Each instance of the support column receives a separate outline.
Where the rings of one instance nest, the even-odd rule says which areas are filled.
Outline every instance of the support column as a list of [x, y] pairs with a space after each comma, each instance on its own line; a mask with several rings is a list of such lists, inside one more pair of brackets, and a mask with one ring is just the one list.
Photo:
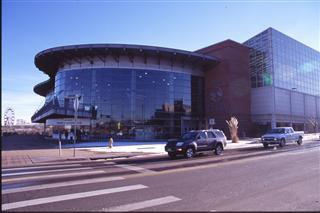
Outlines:
[[316, 108], [315, 117], [316, 126], [315, 131], [318, 132], [318, 129], [319, 123], [318, 123], [320, 119], [319, 120], [318, 107], [318, 99], [316, 95], [315, 98], [315, 104]]
[[304, 131], [306, 131], [306, 109], [305, 98], [305, 94], [303, 94], [303, 102], [304, 116]]
[[43, 135], [45, 135], [46, 131], [46, 121], [44, 124]]
[[275, 86], [272, 87], [273, 95], [272, 93], [273, 97], [273, 111], [271, 117], [271, 128], [276, 128], [276, 95]]
[[272, 114], [271, 123], [271, 128], [276, 128], [276, 121], [275, 114]]

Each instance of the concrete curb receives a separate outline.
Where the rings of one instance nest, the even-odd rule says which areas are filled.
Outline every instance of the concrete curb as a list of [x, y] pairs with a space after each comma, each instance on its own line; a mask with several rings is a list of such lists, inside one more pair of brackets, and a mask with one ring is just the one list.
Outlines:
[[[2, 153], [2, 167], [4, 168], [9, 167], [34, 165], [37, 164], [53, 163], [86, 161], [115, 159], [126, 158], [163, 155], [167, 154], [164, 150], [164, 143], [160, 146], [153, 146], [156, 148], [154, 150], [148, 149], [144, 149], [146, 151], [139, 151], [143, 149], [140, 149], [138, 152], [133, 148], [139, 146], [140, 148], [141, 144], [134, 145], [127, 146], [121, 146], [121, 151], [111, 150], [106, 150], [105, 147], [98, 147], [76, 148], [77, 152], [77, 156], [72, 158], [72, 148], [67, 148], [63, 149], [63, 154], [68, 153], [64, 156], [55, 156], [51, 154], [46, 156], [47, 155], [38, 155], [34, 156], [30, 154], [12, 155], [14, 156], [4, 155]], [[237, 150], [254, 148], [262, 146], [260, 142], [259, 138], [252, 138], [247, 140], [243, 140], [238, 143], [227, 143], [226, 150]], [[304, 143], [308, 143], [308, 140], [315, 140], [320, 142], [319, 134], [310, 134], [305, 136]], [[151, 146], [150, 142], [147, 146]], [[28, 162], [25, 162], [27, 158]]]

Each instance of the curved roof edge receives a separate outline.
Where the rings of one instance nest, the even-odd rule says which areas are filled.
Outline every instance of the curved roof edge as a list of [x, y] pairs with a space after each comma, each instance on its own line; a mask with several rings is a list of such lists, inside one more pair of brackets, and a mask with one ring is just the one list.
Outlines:
[[142, 45], [124, 44], [81, 44], [79, 45], [75, 45], [61, 46], [47, 49], [40, 52], [35, 56], [35, 63], [36, 67], [43, 71], [50, 76], [53, 77], [59, 65], [65, 58], [69, 58], [75, 56], [92, 55], [96, 55], [118, 53], [124, 53], [128, 52], [136, 54], [164, 55], [169, 56], [178, 56], [183, 57], [192, 61], [195, 60], [199, 61], [205, 64], [215, 63], [221, 60], [213, 56], [210, 56], [199, 53], [176, 49], [162, 47]]
[[54, 80], [50, 78], [51, 79], [49, 79], [34, 86], [33, 91], [37, 94], [42, 96], [45, 97], [50, 89], [54, 88]]

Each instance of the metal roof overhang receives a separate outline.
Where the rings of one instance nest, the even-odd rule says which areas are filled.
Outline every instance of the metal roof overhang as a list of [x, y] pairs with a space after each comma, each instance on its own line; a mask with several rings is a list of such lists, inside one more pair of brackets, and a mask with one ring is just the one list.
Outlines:
[[36, 85], [35, 85], [33, 89], [35, 93], [45, 97], [47, 95], [48, 91], [49, 91], [54, 88], [54, 81], [53, 79], [49, 79], [47, 80]]
[[45, 50], [39, 53], [35, 57], [35, 64], [38, 68], [51, 77], [54, 77], [55, 73], [58, 69], [59, 65], [67, 59], [79, 60], [84, 57], [89, 59], [96, 56], [103, 60], [101, 56], [126, 54], [130, 57], [134, 57], [136, 55], [153, 56], [157, 56], [166, 57], [174, 59], [180, 59], [188, 61], [192, 63], [198, 63], [205, 66], [217, 63], [219, 59], [215, 57], [204, 55], [199, 53], [186, 51], [182, 50], [159, 47], [140, 45], [116, 44], [86, 44], [82, 45], [74, 45], [58, 47], [53, 48]]
[[182, 50], [159, 47], [142, 45], [114, 44], [86, 44], [82, 45], [74, 45], [51, 48], [38, 53], [35, 57], [35, 66], [44, 72], [44, 73], [49, 75], [50, 79], [44, 82], [37, 84], [34, 88], [34, 92], [42, 96], [45, 96], [47, 92], [54, 88], [54, 77], [60, 65], [70, 59], [81, 62], [81, 58], [86, 58], [90, 61], [93, 57], [97, 57], [101, 60], [104, 61], [105, 56], [112, 55], [117, 60], [119, 55], [127, 55], [131, 61], [135, 55], [145, 56], [153, 56], [170, 58], [172, 60], [180, 60], [184, 62], [188, 62], [194, 65], [200, 65], [206, 68], [218, 63], [220, 60], [216, 57], [204, 55], [199, 53], [186, 51]]

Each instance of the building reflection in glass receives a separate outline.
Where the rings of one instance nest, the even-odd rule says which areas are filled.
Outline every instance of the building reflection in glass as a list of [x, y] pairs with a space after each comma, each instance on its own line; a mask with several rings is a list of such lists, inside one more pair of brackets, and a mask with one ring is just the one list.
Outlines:
[[75, 94], [79, 94], [83, 96], [81, 107], [86, 111], [90, 111], [93, 107], [97, 109], [96, 119], [93, 119], [91, 130], [95, 134], [101, 135], [110, 134], [120, 138], [151, 139], [158, 139], [174, 137], [178, 137], [185, 128], [182, 124], [183, 119], [191, 120], [195, 123], [200, 123], [203, 119], [203, 92], [204, 86], [202, 77], [181, 73], [154, 70], [107, 68], [95, 68], [91, 69], [85, 69], [63, 70], [58, 72], [56, 76], [54, 94], [57, 98], [60, 106], [71, 105], [65, 97]]

